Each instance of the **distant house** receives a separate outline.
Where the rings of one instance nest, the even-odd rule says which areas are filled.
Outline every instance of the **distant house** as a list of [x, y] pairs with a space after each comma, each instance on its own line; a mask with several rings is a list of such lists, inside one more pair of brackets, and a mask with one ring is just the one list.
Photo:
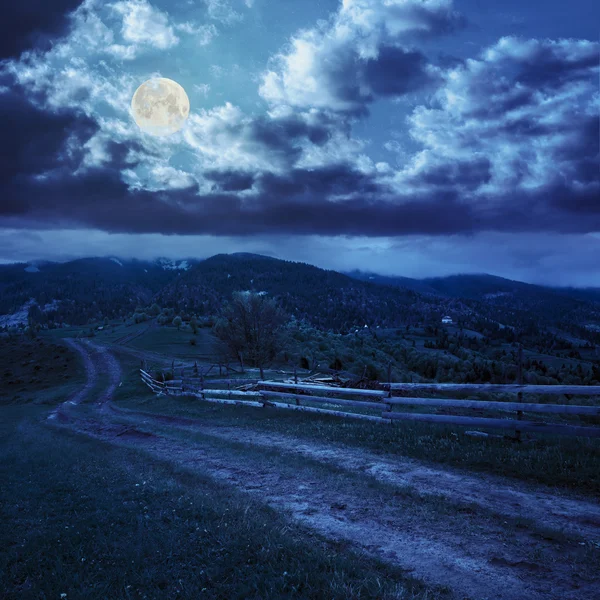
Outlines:
[[452, 318], [449, 316], [444, 316], [442, 319], [442, 324], [452, 324], [453, 322]]

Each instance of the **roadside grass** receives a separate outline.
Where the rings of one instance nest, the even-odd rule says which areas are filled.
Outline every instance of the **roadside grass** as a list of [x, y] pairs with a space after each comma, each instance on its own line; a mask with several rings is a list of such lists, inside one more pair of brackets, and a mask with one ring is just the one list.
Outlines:
[[38, 406], [3, 406], [0, 427], [0, 519], [11, 527], [0, 527], [0, 596], [7, 599], [40, 598], [114, 599], [195, 598], [243, 599], [316, 598], [373, 598], [434, 599], [448, 597], [444, 591], [427, 587], [405, 575], [401, 570], [347, 550], [345, 544], [329, 542], [227, 486], [151, 458], [137, 450], [120, 448], [39, 423], [45, 412]]
[[77, 355], [69, 348], [62, 344], [56, 344], [46, 339], [40, 338], [32, 340], [23, 335], [10, 338], [0, 336], [0, 405], [32, 403], [39, 404], [53, 404], [63, 401], [84, 383], [85, 377]]

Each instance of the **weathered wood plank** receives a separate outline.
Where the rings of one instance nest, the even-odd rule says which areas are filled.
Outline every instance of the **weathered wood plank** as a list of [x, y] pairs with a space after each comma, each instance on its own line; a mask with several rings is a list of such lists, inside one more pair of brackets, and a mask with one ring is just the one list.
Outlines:
[[262, 387], [271, 388], [275, 387], [289, 389], [298, 389], [302, 390], [341, 394], [368, 396], [381, 397], [387, 396], [388, 392], [381, 390], [367, 390], [348, 388], [343, 388], [310, 384], [295, 384], [270, 381], [262, 381], [258, 384]]
[[520, 421], [513, 419], [500, 419], [443, 415], [437, 415], [418, 413], [383, 412], [382, 417], [387, 419], [429, 422], [441, 424], [475, 426], [484, 428], [505, 429], [514, 429], [518, 426], [519, 430], [540, 433], [546, 433], [587, 437], [600, 437], [600, 428], [565, 425], [528, 421]]
[[386, 403], [394, 405], [408, 405], [438, 407], [450, 407], [472, 409], [482, 409], [506, 411], [522, 411], [546, 413], [561, 414], [584, 415], [600, 416], [600, 406], [564, 405], [529, 403], [507, 402], [451, 399], [428, 399], [412, 397], [399, 398], [398, 397], [387, 398]]
[[227, 390], [220, 390], [204, 389], [203, 391], [205, 395], [208, 394], [218, 396], [236, 396], [257, 397], [261, 397], [261, 392], [248, 391], [234, 390], [229, 391]]
[[562, 385], [529, 385], [507, 384], [464, 384], [442, 383], [393, 383], [391, 384], [380, 384], [387, 389], [391, 387], [391, 390], [423, 390], [445, 392], [451, 391], [474, 392], [489, 392], [493, 393], [505, 392], [516, 393], [521, 392], [525, 393], [556, 394], [591, 395], [600, 396], [600, 385], [596, 386]]
[[371, 402], [365, 401], [349, 400], [337, 398], [330, 398], [318, 396], [304, 395], [267, 391], [262, 391], [261, 394], [268, 397], [280, 397], [303, 401], [310, 401], [349, 406], [379, 409], [383, 408], [385, 406], [382, 402], [378, 401]]
[[236, 384], [240, 385], [257, 383], [261, 380], [255, 379], [245, 379], [242, 378], [238, 379], [204, 379], [204, 386], [215, 384]]
[[[339, 411], [313, 407], [299, 406], [285, 403], [271, 402], [269, 401], [268, 406], [272, 408], [290, 410], [297, 410], [303, 412], [307, 412], [320, 414], [333, 415], [338, 417], [362, 420], [366, 420], [383, 424], [389, 425], [391, 421], [378, 416], [353, 413], [347, 413]], [[193, 395], [208, 402], [228, 404], [235, 404], [241, 406], [251, 406], [264, 408], [264, 402], [259, 402], [247, 400], [233, 400], [213, 398], [201, 398], [200, 395], [192, 394], [185, 395]]]

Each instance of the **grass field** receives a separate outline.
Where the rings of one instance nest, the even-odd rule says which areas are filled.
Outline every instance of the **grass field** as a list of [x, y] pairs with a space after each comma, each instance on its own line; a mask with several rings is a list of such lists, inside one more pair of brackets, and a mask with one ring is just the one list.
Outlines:
[[0, 405], [32, 403], [41, 404], [52, 404], [63, 400], [80, 387], [84, 380], [78, 361], [79, 357], [67, 347], [41, 338], [33, 340], [21, 336], [16, 338], [0, 337]]
[[400, 570], [348, 551], [343, 544], [332, 543], [288, 521], [285, 517], [215, 481], [177, 469], [132, 450], [117, 448], [40, 423], [46, 412], [39, 406], [4, 406], [0, 426], [0, 520], [11, 527], [0, 527], [0, 596], [7, 600], [27, 598], [106, 599], [138, 599], [213, 598], [226, 599], [333, 598], [374, 598], [432, 599], [445, 597], [444, 593], [424, 586], [405, 576]]

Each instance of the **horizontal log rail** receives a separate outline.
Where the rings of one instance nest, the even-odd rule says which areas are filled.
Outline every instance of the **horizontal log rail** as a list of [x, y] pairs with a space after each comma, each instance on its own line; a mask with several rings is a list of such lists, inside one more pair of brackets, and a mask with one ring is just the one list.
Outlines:
[[[140, 370], [143, 382], [157, 394], [192, 395], [209, 401], [240, 405], [284, 408], [360, 419], [389, 424], [400, 420], [464, 426], [589, 437], [600, 437], [600, 427], [565, 424], [506, 418], [489, 418], [461, 415], [450, 415], [408, 412], [397, 412], [396, 408], [407, 406], [441, 409], [485, 410], [506, 412], [529, 413], [556, 414], [595, 417], [600, 416], [600, 406], [512, 402], [447, 398], [401, 397], [393, 394], [404, 391], [467, 392], [508, 393], [569, 394], [583, 396], [600, 396], [600, 386], [492, 384], [395, 383], [379, 384], [380, 388], [375, 390], [334, 387], [325, 385], [239, 379], [206, 380], [200, 377], [199, 386], [188, 386], [186, 379], [174, 380], [163, 382], [157, 381], [147, 372]], [[374, 408], [382, 411], [379, 416], [301, 405], [302, 401], [369, 409]], [[251, 383], [257, 385], [258, 391], [244, 391], [231, 389], [231, 384]], [[217, 383], [228, 384], [228, 389], [213, 389], [204, 386]], [[358, 396], [356, 399], [341, 398], [340, 395]], [[273, 398], [281, 398], [285, 402], [275, 402]]]
[[497, 393], [505, 392], [512, 393], [562, 394], [581, 395], [600, 396], [600, 386], [556, 385], [530, 385], [508, 384], [464, 384], [442, 383], [388, 383], [386, 384], [380, 384], [386, 389], [394, 391], [411, 391], [415, 390], [445, 392], [454, 392], [458, 391], [476, 393], [480, 392]]
[[381, 390], [370, 390], [349, 388], [333, 387], [323, 385], [311, 384], [295, 384], [270, 381], [259, 381], [258, 383], [259, 387], [272, 388], [274, 387], [281, 388], [302, 390], [341, 394], [366, 396], [383, 397], [388, 397], [388, 392]]
[[358, 407], [365, 408], [371, 408], [382, 409], [382, 401], [375, 401], [371, 402], [365, 401], [349, 400], [338, 398], [307, 395], [302, 395], [287, 393], [263, 391], [259, 393], [266, 397], [278, 397], [294, 399], [296, 402], [305, 401], [310, 401]]
[[581, 415], [600, 416], [600, 406], [570, 405], [562, 405], [531, 403], [472, 400], [449, 399], [405, 397], [401, 398], [396, 397], [385, 400], [387, 403], [393, 405], [411, 405], [441, 408], [448, 407], [459, 408], [496, 410], [513, 412], [518, 411], [562, 414]]

